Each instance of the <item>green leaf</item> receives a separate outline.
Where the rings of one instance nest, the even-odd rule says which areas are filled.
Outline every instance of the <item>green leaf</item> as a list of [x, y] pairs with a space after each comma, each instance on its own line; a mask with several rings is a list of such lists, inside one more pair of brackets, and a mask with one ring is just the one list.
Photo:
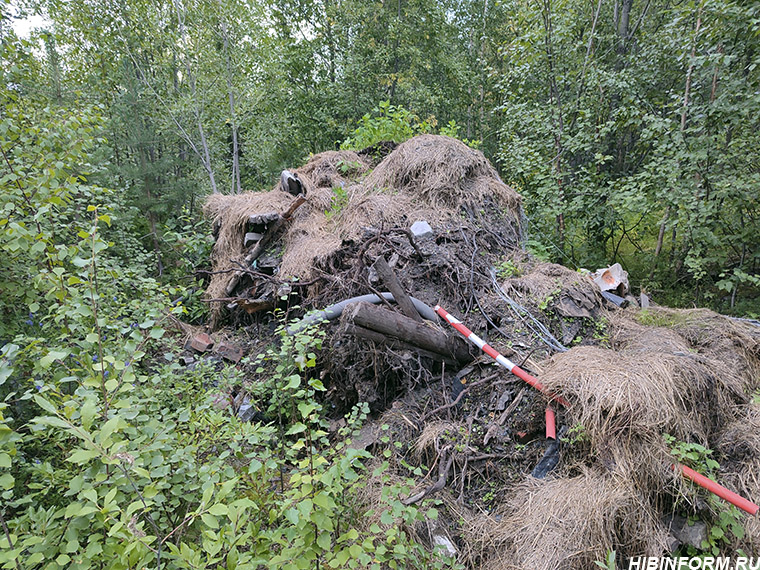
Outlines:
[[15, 483], [14, 477], [9, 473], [3, 473], [0, 477], [0, 488], [4, 490], [8, 490], [13, 488]]
[[98, 456], [99, 452], [94, 449], [77, 449], [69, 456], [68, 461], [79, 464], [85, 463]]
[[296, 423], [287, 431], [285, 435], [293, 435], [301, 433], [307, 430], [307, 426], [302, 423], [298, 422], [299, 423]]
[[83, 426], [85, 430], [89, 430], [97, 413], [97, 401], [93, 398], [87, 398], [82, 406], [80, 410], [80, 414]]
[[103, 426], [98, 434], [98, 438], [101, 443], [107, 440], [116, 430], [119, 426], [121, 419], [117, 415], [107, 421]]
[[317, 539], [317, 543], [320, 548], [325, 551], [329, 551], [332, 543], [331, 538], [331, 534], [328, 532], [322, 532]]
[[207, 513], [203, 513], [201, 516], [202, 521], [209, 527], [215, 529], [220, 528], [216, 517], [211, 514]]
[[34, 399], [38, 406], [39, 406], [44, 410], [49, 413], [56, 415], [57, 411], [53, 404], [46, 399], [39, 395], [34, 395]]
[[69, 351], [50, 351], [48, 354], [40, 359], [39, 364], [44, 369], [48, 369], [55, 360], [61, 360], [65, 358], [69, 355]]
[[159, 339], [164, 336], [165, 332], [165, 330], [161, 328], [152, 328], [149, 335], [151, 339]]
[[217, 503], [208, 508], [208, 512], [213, 515], [218, 516], [223, 516], [227, 514], [229, 510], [227, 506], [221, 503]]

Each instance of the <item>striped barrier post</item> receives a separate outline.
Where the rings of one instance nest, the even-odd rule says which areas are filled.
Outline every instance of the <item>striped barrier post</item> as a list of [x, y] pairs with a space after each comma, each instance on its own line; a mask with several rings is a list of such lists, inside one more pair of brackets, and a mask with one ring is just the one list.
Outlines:
[[470, 342], [476, 346], [510, 372], [520, 378], [533, 387], [546, 395], [549, 399], [557, 402], [566, 407], [570, 404], [563, 397], [548, 392], [538, 379], [523, 370], [486, 343], [471, 331], [460, 321], [448, 313], [441, 306], [436, 306], [434, 309], [438, 315], [448, 322], [461, 334]]

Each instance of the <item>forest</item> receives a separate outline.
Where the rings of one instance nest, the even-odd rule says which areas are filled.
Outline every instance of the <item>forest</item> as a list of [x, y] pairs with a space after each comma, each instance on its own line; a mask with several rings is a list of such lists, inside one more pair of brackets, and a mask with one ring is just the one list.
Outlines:
[[[325, 150], [342, 152], [326, 188], [323, 224], [343, 228], [359, 222], [340, 219], [386, 163], [364, 150], [403, 149], [406, 141], [442, 141], [473, 162], [494, 193], [452, 194], [444, 223], [477, 217], [486, 229], [459, 231], [470, 261], [458, 284], [471, 293], [439, 292], [452, 312], [490, 332], [503, 332], [485, 296], [489, 268], [501, 279], [525, 279], [537, 267], [561, 265], [528, 311], [549, 312], [569, 289], [589, 300], [589, 321], [544, 322], [561, 344], [612, 350], [620, 338], [644, 337], [641, 327], [674, 329], [646, 348], [650, 355], [675, 342], [661, 363], [678, 389], [652, 398], [671, 406], [642, 427], [626, 415], [639, 437], [714, 478], [727, 473], [737, 491], [752, 491], [744, 475], [727, 468], [760, 442], [738, 443], [733, 421], [760, 428], [760, 175], [760, 4], [741, 0], [0, 0], [0, 568], [540, 568], [512, 534], [477, 535], [474, 511], [511, 521], [517, 512], [496, 508], [515, 479], [504, 471], [498, 485], [464, 486], [467, 467], [503, 452], [469, 443], [478, 423], [436, 390], [453, 371], [420, 353], [412, 380], [384, 354], [391, 391], [376, 399], [336, 388], [341, 373], [325, 364], [334, 331], [318, 326], [290, 334], [286, 321], [304, 313], [298, 305], [273, 301], [266, 316], [227, 314], [206, 291], [218, 273], [233, 271], [213, 257], [223, 204], [241, 204], [276, 188], [285, 169], [311, 175]], [[579, 552], [543, 557], [543, 568], [621, 567], [633, 555], [750, 555], [760, 553], [760, 529], [661, 474], [646, 479], [669, 489], [664, 495], [633, 487], [627, 505], [651, 513], [640, 539], [619, 520], [576, 536]], [[627, 271], [633, 296], [647, 295], [660, 308], [623, 324], [599, 312], [599, 296], [573, 281], [580, 274], [617, 263]], [[612, 423], [586, 411], [566, 418], [575, 454], [594, 453]], [[703, 542], [669, 549], [659, 534], [663, 512], [703, 521], [709, 530]], [[247, 347], [242, 363], [204, 359], [185, 345], [202, 330]], [[535, 350], [503, 335], [501, 349], [554, 379], [557, 348]], [[434, 227], [434, 202], [415, 202], [398, 183], [396, 206], [377, 206], [393, 227], [426, 212]], [[456, 499], [405, 500], [425, 476], [445, 483], [452, 463]], [[592, 464], [563, 467], [577, 493], [607, 488]], [[381, 233], [351, 251], [363, 271], [362, 254], [384, 255], [377, 244], [393, 244], [403, 260], [424, 255], [383, 237]], [[221, 407], [212, 399], [221, 393], [255, 402], [259, 421], [240, 421], [239, 400]], [[688, 399], [716, 402], [703, 423], [685, 419]], [[385, 431], [364, 448], [350, 445], [350, 436], [375, 423]], [[432, 399], [409, 412], [395, 401], [419, 393], [423, 384]], [[310, 310], [341, 299], [325, 292], [298, 298]], [[736, 341], [709, 350], [697, 327]], [[285, 297], [314, 276], [293, 271]], [[601, 513], [633, 512], [599, 499]], [[377, 291], [341, 285], [345, 297]], [[697, 354], [685, 367], [673, 363], [682, 352]], [[548, 383], [572, 401], [574, 387]], [[465, 410], [478, 410], [478, 400], [474, 389]], [[430, 422], [436, 405], [448, 414]], [[417, 425], [407, 434], [393, 421]], [[442, 525], [451, 537], [436, 543]], [[509, 441], [513, 456], [525, 446]]]

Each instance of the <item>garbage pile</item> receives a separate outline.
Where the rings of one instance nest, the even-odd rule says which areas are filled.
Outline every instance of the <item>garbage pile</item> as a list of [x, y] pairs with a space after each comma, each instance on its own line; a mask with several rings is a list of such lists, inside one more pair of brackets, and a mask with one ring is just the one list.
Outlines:
[[[213, 221], [216, 240], [206, 298], [213, 306], [210, 333], [223, 327], [245, 331], [250, 356], [271, 342], [279, 308], [294, 335], [312, 322], [323, 321], [326, 335], [314, 372], [327, 388], [324, 398], [335, 425], [358, 402], [368, 402], [373, 416], [354, 442], [379, 458], [390, 448], [391, 473], [408, 474], [408, 465], [426, 467], [406, 503], [415, 504], [433, 498], [443, 501], [438, 521], [408, 529], [429, 546], [440, 545], [469, 568], [589, 569], [615, 551], [619, 564], [634, 556], [656, 556], [702, 548], [700, 533], [685, 531], [685, 516], [718, 522], [725, 504], [681, 477], [672, 449], [692, 443], [710, 451], [722, 467], [712, 475], [736, 493], [760, 501], [760, 406], [753, 399], [760, 388], [760, 328], [704, 310], [673, 310], [653, 306], [647, 297], [632, 298], [622, 267], [605, 268], [592, 275], [537, 260], [521, 250], [521, 197], [506, 185], [482, 154], [449, 137], [422, 135], [397, 146], [381, 145], [363, 152], [331, 151], [315, 155], [302, 167], [286, 172], [271, 192], [209, 197], [204, 211]], [[543, 391], [536, 390], [500, 366], [438, 316], [434, 308], [444, 308], [507, 359], [541, 381]], [[760, 552], [760, 527], [755, 517], [745, 517], [740, 528], [717, 543], [722, 552]], [[243, 386], [234, 394], [232, 411], [254, 417]], [[382, 492], [383, 481], [369, 480], [363, 499], [370, 506]], [[380, 425], [389, 426], [391, 445], [382, 442]], [[258, 381], [254, 369], [246, 370], [250, 382]]]

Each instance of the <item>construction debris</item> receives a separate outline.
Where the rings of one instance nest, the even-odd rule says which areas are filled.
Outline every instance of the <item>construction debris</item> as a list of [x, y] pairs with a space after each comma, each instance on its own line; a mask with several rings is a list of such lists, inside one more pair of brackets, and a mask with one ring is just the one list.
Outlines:
[[[280, 323], [273, 310], [285, 314], [284, 334], [300, 343], [317, 325], [324, 337], [305, 375], [324, 384], [323, 399], [333, 438], [347, 425], [344, 416], [360, 402], [369, 404], [371, 416], [351, 446], [372, 453], [359, 505], [370, 511], [392, 484], [416, 472], [416, 486], [401, 500], [420, 506], [432, 497], [439, 501], [439, 523], [403, 529], [432, 549], [436, 545], [468, 568], [512, 568], [524, 570], [586, 570], [615, 550], [619, 564], [632, 556], [672, 554], [668, 547], [697, 549], [726, 504], [682, 476], [705, 467], [704, 461], [673, 457], [682, 445], [709, 447], [722, 468], [711, 474], [730, 499], [741, 494], [750, 513], [760, 497], [760, 406], [752, 401], [760, 386], [760, 328], [704, 310], [673, 310], [653, 306], [646, 294], [630, 301], [628, 275], [618, 263], [588, 275], [536, 260], [521, 251], [521, 198], [503, 182], [482, 154], [448, 137], [422, 135], [397, 146], [380, 144], [361, 152], [331, 151], [315, 155], [301, 168], [283, 172], [274, 191], [231, 196], [211, 195], [205, 207], [217, 235], [206, 294], [212, 308], [212, 328], [244, 329], [246, 342], [221, 341], [215, 352], [245, 372], [247, 380], [219, 401], [245, 421], [272, 421], [260, 415], [270, 402], [253, 388], [271, 372], [262, 365], [251, 366], [241, 355], [263, 352]], [[720, 545], [725, 551], [760, 552], [760, 522], [751, 516]], [[209, 335], [195, 335], [193, 349], [211, 350]], [[679, 524], [690, 517], [705, 521], [696, 529]], [[378, 524], [371, 516], [359, 524]]]
[[192, 338], [190, 344], [191, 348], [199, 352], [206, 352], [210, 350], [214, 345], [214, 341], [207, 333], [201, 333]]

